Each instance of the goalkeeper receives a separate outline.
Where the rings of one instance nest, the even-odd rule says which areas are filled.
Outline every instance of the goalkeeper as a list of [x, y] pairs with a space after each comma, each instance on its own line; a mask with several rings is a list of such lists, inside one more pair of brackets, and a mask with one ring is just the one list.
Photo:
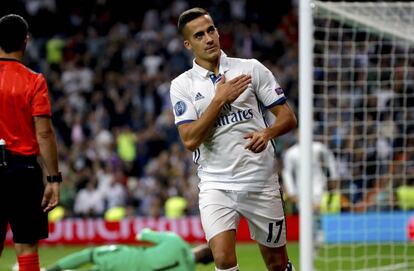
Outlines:
[[58, 271], [70, 269], [75, 269], [86, 264], [93, 264], [90, 270], [99, 271], [124, 271], [128, 270], [141, 271], [153, 271], [157, 270], [176, 271], [194, 271], [196, 263], [208, 263], [213, 261], [211, 250], [207, 245], [200, 245], [193, 248], [175, 233], [171, 232], [156, 232], [149, 229], [144, 229], [140, 234], [137, 239], [143, 241], [154, 243], [154, 246], [146, 247], [142, 246], [112, 245], [101, 246], [94, 248], [88, 248], [78, 252], [69, 255], [59, 260], [52, 266], [41, 270], [52, 271]]

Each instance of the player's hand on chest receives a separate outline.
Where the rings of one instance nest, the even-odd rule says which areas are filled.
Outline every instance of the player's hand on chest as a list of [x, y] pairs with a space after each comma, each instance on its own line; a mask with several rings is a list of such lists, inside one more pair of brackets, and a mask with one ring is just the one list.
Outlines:
[[201, 85], [204, 90], [195, 91], [193, 101], [198, 113], [204, 112], [211, 102], [214, 97], [219, 100], [224, 101], [228, 105], [232, 105], [241, 108], [246, 107], [246, 106], [251, 98], [254, 97], [254, 93], [253, 88], [251, 82], [251, 76], [244, 74], [240, 74], [230, 77], [233, 79], [227, 79], [227, 76], [223, 76], [215, 82], [207, 82]]

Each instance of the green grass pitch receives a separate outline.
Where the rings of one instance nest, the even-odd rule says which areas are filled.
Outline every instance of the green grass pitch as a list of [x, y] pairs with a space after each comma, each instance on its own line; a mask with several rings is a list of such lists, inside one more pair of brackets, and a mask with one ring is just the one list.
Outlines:
[[[238, 261], [242, 271], [255, 271], [266, 270], [264, 265], [257, 245], [252, 243], [248, 243], [246, 244], [238, 244], [237, 251]], [[79, 250], [86, 247], [84, 246], [46, 246], [44, 245], [40, 247], [41, 266], [47, 266], [63, 256]], [[11, 247], [6, 247], [0, 260], [0, 271], [9, 271], [16, 261], [13, 248]], [[290, 257], [295, 264], [298, 260], [298, 243], [288, 243]], [[196, 269], [198, 271], [209, 271], [214, 270], [214, 264], [205, 265], [199, 264]]]
[[[381, 266], [388, 266], [389, 270], [414, 270], [414, 244], [378, 244], [374, 245], [340, 245], [324, 246], [318, 250], [319, 259], [324, 258], [324, 262], [316, 260], [315, 264], [318, 271], [347, 270], [378, 270], [374, 267]], [[241, 270], [246, 271], [259, 271], [266, 270], [264, 265], [257, 245], [252, 243], [246, 243], [237, 245], [237, 254], [238, 260]], [[46, 266], [52, 263], [61, 257], [84, 248], [86, 246], [48, 246], [42, 245], [40, 251], [41, 262], [42, 266]], [[12, 266], [16, 262], [13, 247], [6, 247], [0, 259], [0, 271], [10, 271]], [[299, 271], [299, 247], [298, 243], [289, 242], [288, 247], [289, 257], [294, 264], [297, 271]], [[196, 271], [209, 271], [214, 270], [214, 264], [206, 265], [198, 264]]]

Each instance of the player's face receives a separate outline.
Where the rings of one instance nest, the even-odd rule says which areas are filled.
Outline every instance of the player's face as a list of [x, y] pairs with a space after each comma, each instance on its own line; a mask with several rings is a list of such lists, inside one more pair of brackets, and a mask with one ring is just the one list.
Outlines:
[[211, 17], [208, 15], [203, 15], [187, 23], [184, 29], [184, 38], [185, 36], [184, 44], [186, 48], [192, 50], [194, 55], [196, 59], [210, 62], [215, 61], [220, 55], [220, 50], [219, 35]]

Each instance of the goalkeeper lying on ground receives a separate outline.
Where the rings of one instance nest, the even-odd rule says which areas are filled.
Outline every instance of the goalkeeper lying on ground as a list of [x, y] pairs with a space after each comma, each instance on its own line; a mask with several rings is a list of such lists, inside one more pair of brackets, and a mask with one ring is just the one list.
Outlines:
[[88, 248], [78, 252], [69, 255], [59, 260], [52, 266], [41, 270], [52, 271], [58, 271], [79, 268], [86, 264], [91, 264], [94, 266], [88, 270], [100, 271], [126, 271], [130, 270], [137, 271], [154, 271], [158, 270], [175, 271], [195, 271], [195, 263], [208, 263], [213, 261], [211, 250], [207, 245], [200, 245], [193, 248], [188, 244], [179, 236], [172, 232], [157, 232], [147, 229], [142, 230], [137, 239], [141, 241], [153, 242], [154, 246], [145, 247], [141, 246], [111, 245]]

